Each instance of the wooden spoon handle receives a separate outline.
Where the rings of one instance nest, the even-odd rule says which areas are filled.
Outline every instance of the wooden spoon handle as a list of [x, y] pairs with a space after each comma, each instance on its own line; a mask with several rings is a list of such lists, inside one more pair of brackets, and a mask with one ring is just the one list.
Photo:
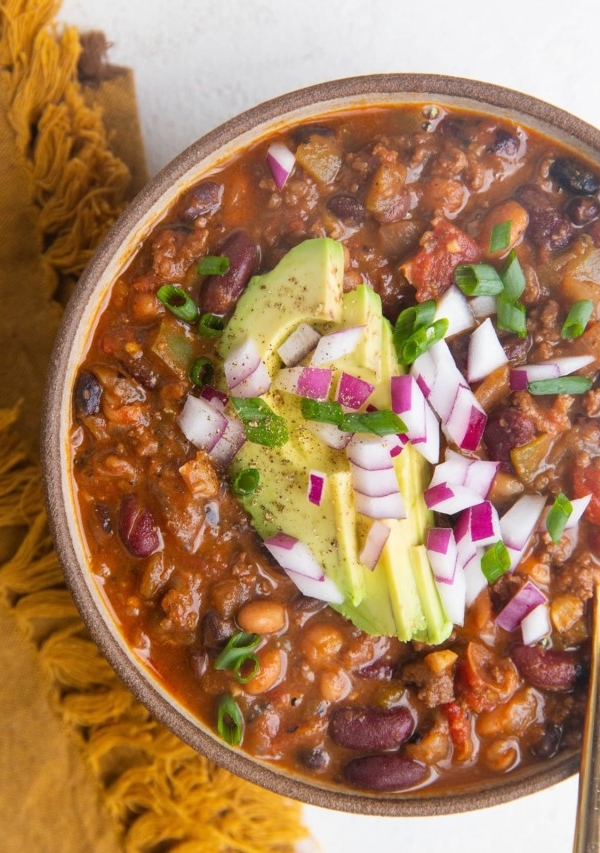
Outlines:
[[576, 825], [573, 853], [600, 853], [600, 719], [598, 715], [600, 707], [600, 681], [598, 671], [600, 667], [600, 583], [595, 583], [589, 689], [586, 715], [583, 734]]

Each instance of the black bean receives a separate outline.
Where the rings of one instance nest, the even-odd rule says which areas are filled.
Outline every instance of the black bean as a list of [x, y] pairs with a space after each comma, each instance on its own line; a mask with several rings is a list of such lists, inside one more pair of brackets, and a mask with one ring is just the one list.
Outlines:
[[213, 181], [205, 181], [188, 190], [182, 198], [177, 208], [176, 213], [179, 218], [185, 222], [191, 222], [202, 216], [207, 216], [217, 211], [220, 206], [223, 193], [223, 185], [217, 183]]
[[345, 765], [343, 770], [346, 780], [356, 787], [374, 791], [391, 791], [402, 790], [413, 787], [424, 781], [429, 773], [428, 768], [422, 764], [397, 753], [371, 755], [354, 758]]
[[230, 265], [228, 271], [220, 276], [208, 276], [203, 283], [200, 295], [200, 306], [202, 311], [222, 316], [226, 315], [232, 312], [238, 299], [256, 268], [259, 254], [257, 245], [247, 232], [240, 229], [230, 234], [221, 248], [220, 254], [229, 259]]
[[503, 128], [497, 128], [494, 140], [487, 150], [489, 153], [493, 153], [508, 157], [513, 157], [518, 153], [519, 145], [519, 139]]
[[100, 522], [101, 527], [104, 532], [108, 534], [112, 534], [112, 522], [109, 508], [104, 504], [96, 504], [95, 508], [95, 512]]
[[337, 709], [331, 716], [329, 726], [329, 735], [335, 743], [346, 748], [358, 750], [376, 750], [398, 748], [410, 735], [414, 727], [413, 717], [408, 709], [404, 706], [389, 709], [353, 707], [349, 706]]
[[317, 772], [326, 769], [329, 764], [330, 760], [329, 754], [323, 749], [319, 747], [312, 748], [306, 748], [299, 750], [297, 758], [303, 765], [309, 769]]
[[534, 687], [553, 692], [564, 692], [572, 690], [580, 672], [581, 668], [574, 653], [551, 649], [545, 649], [539, 646], [514, 645], [510, 652], [511, 656], [521, 676]]
[[83, 417], [98, 414], [100, 406], [103, 389], [97, 377], [90, 371], [82, 370], [79, 375], [75, 388], [74, 396], [76, 412], [79, 416]]
[[596, 219], [600, 214], [600, 204], [597, 199], [589, 196], [577, 196], [569, 201], [566, 206], [565, 211], [575, 226], [584, 226]]
[[550, 175], [557, 184], [562, 188], [574, 194], [593, 195], [600, 189], [600, 182], [594, 173], [587, 167], [577, 159], [569, 157], [558, 157], [552, 164], [549, 171]]
[[147, 390], [152, 390], [156, 388], [158, 383], [158, 376], [148, 359], [143, 355], [137, 358], [124, 354], [120, 361], [127, 373]]
[[548, 194], [534, 185], [528, 184], [519, 188], [516, 193], [516, 197], [529, 214], [529, 222], [526, 234], [536, 246], [547, 248], [552, 251], [559, 251], [566, 248], [574, 239], [576, 232], [574, 226], [563, 213], [559, 211], [553, 198]]
[[510, 454], [512, 449], [526, 444], [533, 439], [535, 432], [535, 427], [532, 421], [518, 409], [508, 408], [491, 413], [488, 418], [483, 438], [490, 459], [500, 462], [501, 469], [508, 472], [513, 472]]
[[146, 557], [158, 550], [161, 541], [159, 532], [151, 512], [140, 504], [136, 495], [127, 495], [121, 502], [119, 517], [119, 534], [125, 546], [134, 557]]
[[232, 621], [223, 617], [215, 610], [209, 610], [202, 619], [201, 628], [201, 638], [203, 646], [212, 649], [218, 649], [222, 647], [232, 635], [234, 631], [234, 626]]
[[530, 748], [531, 753], [536, 759], [545, 760], [552, 758], [558, 751], [561, 743], [562, 731], [561, 727], [548, 721], [545, 725], [543, 733], [537, 742], [532, 744]]
[[390, 681], [394, 672], [394, 666], [391, 662], [385, 661], [377, 660], [359, 669], [356, 674], [362, 678], [384, 681]]
[[296, 612], [310, 613], [314, 613], [318, 612], [326, 607], [326, 603], [318, 599], [313, 598], [309, 596], [300, 595], [294, 599], [291, 604], [291, 609]]
[[365, 215], [365, 211], [363, 205], [355, 196], [347, 194], [341, 194], [330, 197], [327, 201], [327, 207], [332, 213], [343, 221], [358, 222], [362, 221]]

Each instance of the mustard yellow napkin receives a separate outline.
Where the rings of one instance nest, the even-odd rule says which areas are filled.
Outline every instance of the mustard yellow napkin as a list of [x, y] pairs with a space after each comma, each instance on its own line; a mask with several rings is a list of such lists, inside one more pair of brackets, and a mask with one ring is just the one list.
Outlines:
[[47, 528], [37, 461], [38, 428], [44, 375], [62, 307], [98, 240], [144, 181], [146, 173], [130, 72], [104, 63], [104, 39], [99, 33], [82, 39], [73, 28], [56, 26], [57, 0], [1, 0], [0, 7], [0, 376], [0, 848], [7, 853], [108, 853], [114, 851], [174, 851], [190, 853], [289, 853], [304, 833], [297, 804], [258, 789], [212, 765], [156, 723], [120, 683], [88, 637], [64, 584]]

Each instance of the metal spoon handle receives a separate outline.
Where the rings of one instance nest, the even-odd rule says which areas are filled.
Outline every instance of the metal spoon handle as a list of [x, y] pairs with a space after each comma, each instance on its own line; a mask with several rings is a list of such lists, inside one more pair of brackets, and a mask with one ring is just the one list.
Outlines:
[[573, 853], [600, 853], [600, 720], [597, 715], [600, 707], [600, 680], [598, 676], [600, 665], [600, 583], [595, 585], [592, 627], [592, 640], [589, 689], [586, 715], [583, 734], [578, 796], [577, 817]]

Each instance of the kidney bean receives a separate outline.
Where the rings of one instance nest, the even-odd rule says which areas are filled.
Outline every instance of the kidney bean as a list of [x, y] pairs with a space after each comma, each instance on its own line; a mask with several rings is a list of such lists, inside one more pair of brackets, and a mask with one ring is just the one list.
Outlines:
[[558, 210], [552, 197], [547, 193], [533, 185], [524, 185], [517, 190], [517, 198], [529, 214], [529, 224], [527, 230], [528, 237], [539, 247], [545, 247], [552, 251], [559, 251], [566, 248], [571, 242], [575, 235], [574, 227], [564, 214]]
[[158, 376], [154, 369], [146, 357], [135, 358], [124, 354], [120, 360], [127, 373], [143, 387], [147, 390], [152, 390], [156, 388], [158, 383]]
[[562, 731], [561, 727], [548, 721], [544, 728], [543, 733], [537, 742], [533, 743], [530, 748], [531, 753], [536, 759], [546, 760], [551, 758], [557, 753], [560, 746]]
[[510, 453], [513, 448], [521, 446], [531, 441], [535, 434], [535, 426], [529, 418], [517, 409], [508, 408], [493, 413], [489, 416], [484, 433], [483, 440], [488, 452], [490, 459], [500, 462], [501, 470], [512, 473], [513, 467], [511, 462]]
[[125, 546], [134, 557], [146, 557], [158, 550], [161, 543], [159, 531], [155, 524], [154, 518], [149, 510], [141, 506], [136, 495], [127, 495], [121, 502], [119, 517], [119, 534]]
[[257, 246], [248, 233], [242, 230], [236, 230], [225, 241], [221, 249], [221, 254], [229, 259], [230, 266], [227, 272], [220, 276], [210, 276], [205, 279], [200, 294], [200, 306], [202, 311], [219, 315], [227, 315], [233, 310], [238, 299], [246, 286], [256, 267], [258, 260], [258, 250]]
[[330, 197], [327, 201], [327, 208], [336, 216], [344, 221], [359, 222], [365, 217], [365, 211], [363, 205], [355, 196], [346, 194], [340, 194]]
[[565, 157], [558, 157], [552, 164], [549, 171], [550, 175], [557, 184], [562, 188], [575, 194], [594, 195], [600, 188], [600, 182], [594, 173], [575, 158]]
[[333, 741], [339, 745], [350, 749], [361, 750], [376, 750], [396, 748], [409, 738], [414, 726], [413, 717], [408, 709], [403, 706], [389, 709], [354, 707], [349, 706], [338, 709], [332, 714], [329, 725], [329, 733]]
[[352, 759], [344, 766], [343, 770], [346, 780], [356, 787], [374, 791], [391, 791], [407, 789], [424, 781], [428, 774], [428, 769], [425, 765], [397, 753], [363, 756]]
[[508, 335], [501, 337], [501, 343], [505, 353], [512, 365], [524, 364], [527, 360], [527, 355], [532, 343], [532, 339], [529, 334], [526, 338], [522, 338], [515, 335]]
[[515, 645], [511, 650], [510, 654], [521, 676], [533, 686], [545, 690], [555, 692], [565, 692], [573, 689], [581, 668], [574, 654], [570, 652], [548, 649], [537, 646]]
[[206, 216], [211, 214], [220, 208], [223, 191], [223, 186], [213, 181], [203, 181], [203, 182], [191, 188], [182, 198], [176, 210], [177, 217], [185, 222], [192, 222], [201, 216]]
[[388, 661], [377, 660], [360, 668], [356, 673], [360, 678], [373, 679], [380, 681], [390, 681], [394, 672], [394, 665]]
[[96, 376], [90, 371], [82, 370], [79, 375], [75, 388], [74, 396], [76, 411], [79, 416], [84, 417], [97, 414], [99, 412], [103, 388]]
[[597, 199], [587, 196], [577, 196], [569, 201], [566, 206], [565, 211], [575, 226], [584, 226], [596, 219], [600, 214], [600, 205]]

